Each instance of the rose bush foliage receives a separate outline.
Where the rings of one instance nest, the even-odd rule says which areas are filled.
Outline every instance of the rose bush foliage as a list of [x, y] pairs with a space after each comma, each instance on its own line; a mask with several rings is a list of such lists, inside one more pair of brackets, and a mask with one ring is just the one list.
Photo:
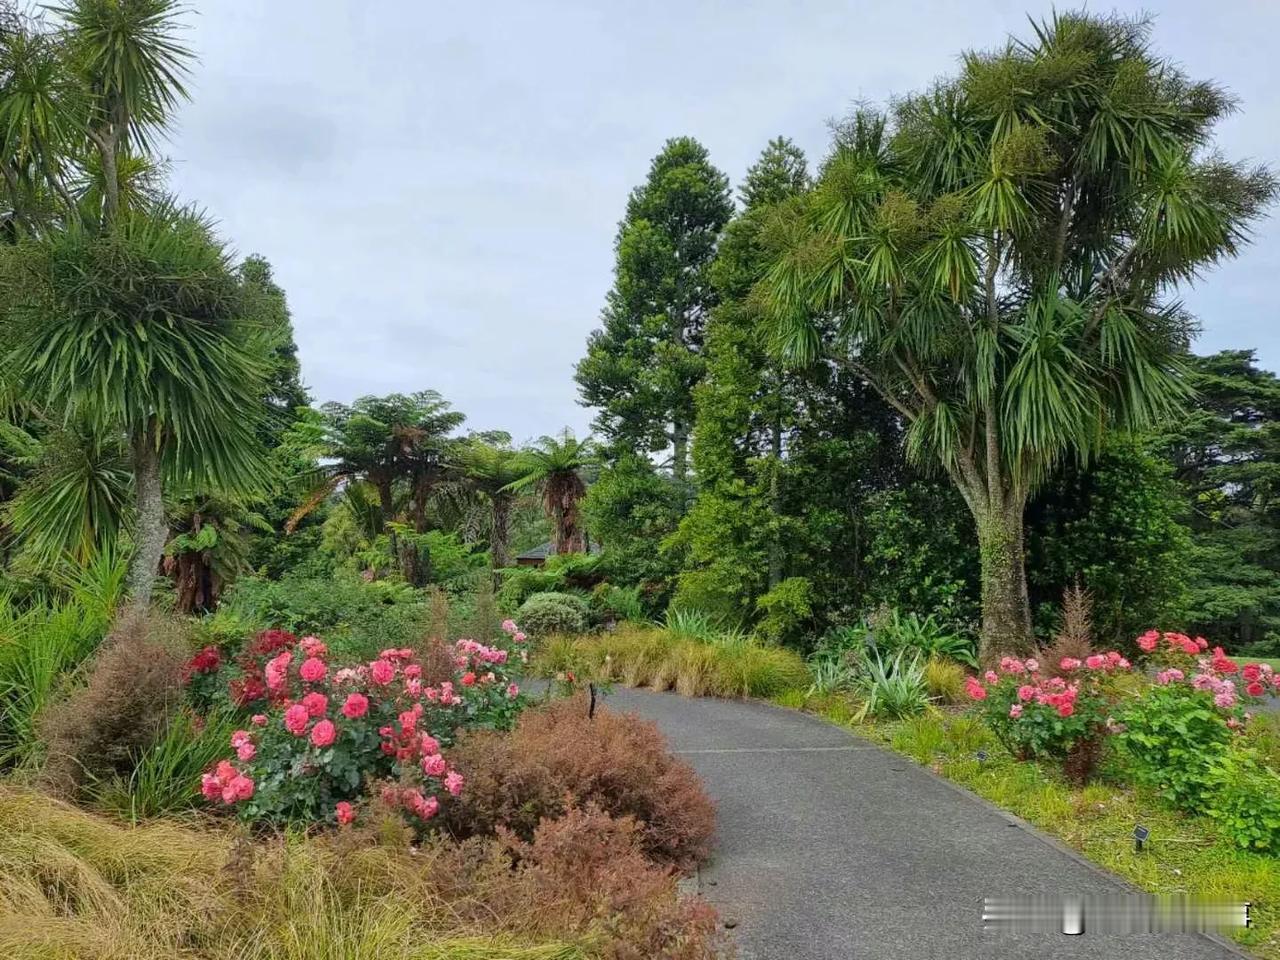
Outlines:
[[[518, 682], [518, 666], [524, 661], [524, 636], [512, 621], [505, 621], [504, 639], [491, 645], [464, 638], [452, 645], [454, 677], [433, 684], [424, 679], [423, 658], [413, 648], [388, 648], [370, 662], [340, 666], [330, 663], [325, 644], [317, 637], [297, 638], [282, 630], [263, 631], [238, 658], [226, 683], [227, 696], [250, 717], [244, 728], [233, 733], [229, 747], [234, 753], [203, 776], [202, 792], [211, 803], [234, 808], [245, 820], [268, 823], [313, 822], [349, 823], [357, 819], [362, 801], [375, 788], [385, 804], [403, 810], [415, 823], [425, 824], [464, 789], [464, 779], [444, 755], [463, 727], [509, 728], [523, 705]], [[219, 666], [207, 650], [198, 654], [189, 671], [195, 692], [210, 697], [208, 676]]]
[[1085, 660], [1063, 658], [1058, 667], [1063, 676], [1047, 676], [1036, 658], [1003, 657], [997, 670], [988, 670], [982, 679], [970, 676], [965, 683], [970, 698], [981, 703], [987, 724], [1015, 756], [1063, 759], [1078, 746], [1100, 740], [1115, 723], [1111, 715], [1117, 694], [1111, 677], [1131, 669], [1129, 661], [1116, 651], [1088, 656]]

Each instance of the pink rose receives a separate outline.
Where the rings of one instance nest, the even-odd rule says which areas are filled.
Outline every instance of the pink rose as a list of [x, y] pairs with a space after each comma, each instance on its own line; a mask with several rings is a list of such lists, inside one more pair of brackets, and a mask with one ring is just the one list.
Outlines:
[[304, 695], [301, 700], [302, 705], [307, 709], [309, 715], [314, 718], [322, 716], [326, 713], [328, 705], [328, 698], [323, 694], [313, 691]]
[[287, 679], [287, 671], [292, 659], [291, 651], [286, 650], [267, 662], [264, 668], [264, 674], [267, 686], [271, 691], [279, 693], [284, 687]]
[[1070, 717], [1074, 712], [1074, 704], [1069, 700], [1062, 703], [1057, 707], [1057, 711], [1060, 716], [1064, 718]]
[[1038, 659], [1030, 658], [1025, 661], [1025, 667], [1028, 672], [1036, 672], [1039, 668]]
[[362, 694], [358, 693], [351, 693], [346, 699], [341, 708], [343, 715], [350, 719], [356, 719], [362, 717], [367, 713], [369, 704], [368, 698]]
[[231, 747], [237, 749], [244, 744], [251, 742], [251, 735], [248, 731], [242, 730], [235, 730], [231, 736], [230, 741]]
[[1061, 659], [1059, 666], [1061, 670], [1073, 670], [1078, 668], [1082, 665], [1080, 659], [1069, 657], [1065, 657]]
[[440, 749], [440, 745], [438, 741], [429, 734], [423, 734], [420, 741], [420, 751], [425, 756], [439, 753]]
[[476, 676], [474, 672], [467, 671], [469, 672], [464, 673], [460, 679], [463, 686], [468, 686], [466, 687], [474, 686], [476, 682]]
[[501, 625], [501, 629], [508, 634], [515, 634], [518, 629], [517, 625], [512, 619], [505, 619]]
[[344, 801], [340, 801], [335, 806], [335, 815], [337, 822], [341, 825], [347, 825], [354, 821], [356, 817], [355, 811], [351, 803]]
[[201, 791], [203, 796], [208, 800], [215, 801], [220, 798], [222, 791], [222, 785], [217, 776], [209, 773], [204, 773], [201, 779]]
[[966, 678], [966, 690], [970, 698], [974, 700], [984, 700], [987, 696], [987, 691], [976, 678], [971, 676]]
[[1160, 635], [1156, 630], [1149, 630], [1137, 639], [1137, 644], [1141, 650], [1148, 653], [1153, 652], [1158, 644]]
[[429, 819], [437, 814], [439, 807], [439, 801], [434, 797], [423, 798], [419, 796], [418, 800], [413, 807], [414, 813], [423, 819]]
[[517, 631], [513, 636], [513, 641], [518, 644], [523, 643], [527, 640], [527, 635], [523, 632]]
[[267, 716], [263, 714], [256, 714], [251, 717], [251, 724], [258, 726], [264, 726], [267, 724], [268, 720]]
[[1009, 715], [1012, 718], [1016, 718], [1020, 717], [1023, 711], [1023, 707], [1021, 703], [1015, 703], [1010, 706]]
[[441, 754], [434, 754], [423, 758], [422, 765], [423, 770], [428, 776], [439, 777], [443, 775], [447, 769], [447, 763]]
[[520, 690], [519, 685], [513, 682], [508, 685], [506, 693], [509, 699], [515, 699], [519, 694]]
[[445, 778], [444, 783], [446, 789], [451, 795], [456, 797], [461, 793], [464, 783], [464, 779], [462, 775], [456, 771], [450, 771]]
[[240, 761], [245, 762], [251, 761], [256, 755], [256, 746], [251, 742], [246, 741], [238, 746], [236, 749], [237, 756]]
[[395, 676], [395, 667], [389, 660], [381, 658], [370, 664], [370, 676], [373, 682], [379, 685], [385, 685], [391, 682]]
[[309, 710], [303, 705], [299, 703], [291, 705], [284, 713], [283, 721], [285, 727], [292, 735], [301, 736], [305, 733], [310, 717]]
[[1024, 701], [1029, 701], [1035, 696], [1036, 690], [1034, 686], [1030, 685], [1023, 685], [1018, 688], [1017, 695], [1019, 700]]
[[327, 747], [333, 743], [336, 738], [337, 731], [333, 722], [327, 719], [318, 721], [312, 730], [310, 738], [312, 743], [319, 748]]
[[995, 684], [999, 682], [999, 675], [994, 671], [989, 670], [983, 675], [988, 684]]
[[323, 661], [316, 657], [310, 657], [304, 661], [300, 669], [300, 675], [303, 680], [310, 683], [315, 683], [323, 680], [327, 673], [327, 666]]
[[1105, 668], [1107, 662], [1104, 656], [1097, 654], [1089, 655], [1085, 660], [1085, 666], [1091, 670], [1099, 670]]

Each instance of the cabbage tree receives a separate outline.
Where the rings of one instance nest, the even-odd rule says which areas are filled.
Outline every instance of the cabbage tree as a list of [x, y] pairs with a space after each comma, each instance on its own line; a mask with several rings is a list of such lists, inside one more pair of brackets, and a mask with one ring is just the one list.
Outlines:
[[1212, 150], [1213, 125], [1235, 108], [1231, 97], [1212, 83], [1193, 81], [1150, 48], [1148, 21], [1062, 13], [993, 52], [968, 53], [958, 76], [894, 103], [887, 114], [863, 112], [841, 127], [814, 191], [785, 207], [771, 228], [772, 263], [760, 290], [778, 351], [801, 361], [827, 360], [854, 369], [892, 405], [907, 424], [908, 455], [947, 473], [973, 514], [982, 558], [983, 654], [1026, 646], [1032, 634], [1024, 561], [1023, 514], [1028, 495], [1065, 458], [1087, 460], [1110, 430], [1140, 429], [1173, 414], [1188, 395], [1182, 360], [1194, 325], [1178, 301], [1178, 289], [1239, 250], [1276, 188], [1271, 172], [1229, 161]]
[[4, 261], [3, 294], [7, 306], [5, 371], [33, 401], [98, 437], [119, 437], [128, 452], [133, 475], [135, 519], [135, 555], [128, 578], [133, 603], [147, 605], [168, 534], [164, 502], [165, 484], [205, 490], [250, 491], [262, 484], [264, 455], [256, 430], [261, 417], [266, 348], [256, 326], [243, 320], [242, 288], [226, 252], [203, 219], [189, 210], [164, 205], [150, 210], [126, 210], [103, 232], [76, 222], [19, 245]]

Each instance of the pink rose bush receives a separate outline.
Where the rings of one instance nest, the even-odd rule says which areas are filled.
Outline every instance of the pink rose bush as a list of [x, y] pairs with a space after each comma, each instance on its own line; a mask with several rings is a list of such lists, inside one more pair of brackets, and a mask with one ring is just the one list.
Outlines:
[[[988, 671], [982, 679], [971, 676], [965, 681], [969, 697], [982, 704], [986, 721], [995, 734], [1014, 756], [1051, 758], [1060, 760], [1092, 750], [1115, 722], [1110, 719], [1117, 696], [1112, 676], [1132, 670], [1130, 662], [1117, 651], [1089, 656], [1085, 661], [1065, 657], [1058, 666], [1064, 676], [1044, 676], [1038, 659], [1001, 658], [998, 671]], [[1080, 779], [1086, 778], [1092, 765], [1090, 760], [1077, 772]]]
[[[1131, 768], [1138, 780], [1158, 790], [1179, 809], [1198, 812], [1207, 809], [1218, 790], [1222, 764], [1253, 716], [1248, 708], [1270, 692], [1280, 692], [1280, 678], [1267, 663], [1240, 664], [1202, 638], [1152, 630], [1139, 637], [1136, 644], [1147, 654], [1154, 672], [1151, 687], [1132, 700], [1120, 715], [1122, 726], [1119, 739], [1128, 754]], [[1248, 761], [1233, 761], [1234, 768], [1248, 766]]]
[[456, 670], [454, 678], [431, 685], [423, 680], [423, 666], [412, 648], [388, 648], [371, 662], [337, 667], [329, 662], [326, 646], [316, 637], [298, 639], [283, 631], [267, 631], [256, 638], [238, 660], [228, 693], [233, 702], [255, 712], [242, 729], [235, 731], [228, 745], [233, 754], [203, 776], [201, 791], [212, 804], [234, 808], [243, 819], [258, 822], [328, 822], [346, 825], [358, 819], [361, 798], [373, 790], [420, 825], [434, 818], [445, 804], [465, 791], [464, 777], [448, 762], [448, 748], [459, 728], [473, 726], [510, 727], [524, 703], [513, 667], [521, 661], [509, 650], [524, 639], [513, 622], [507, 624], [504, 639], [491, 645], [468, 639], [457, 640], [451, 650]]

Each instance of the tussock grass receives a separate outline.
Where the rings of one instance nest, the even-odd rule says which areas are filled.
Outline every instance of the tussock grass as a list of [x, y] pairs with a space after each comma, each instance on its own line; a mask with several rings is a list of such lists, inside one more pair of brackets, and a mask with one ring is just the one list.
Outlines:
[[[227, 830], [200, 829], [164, 820], [131, 827], [87, 813], [34, 792], [0, 786], [0, 956], [20, 960], [384, 960], [584, 960], [593, 955], [589, 944], [525, 941], [511, 932], [511, 916], [478, 922], [484, 911], [442, 895], [438, 876], [465, 866], [458, 854], [431, 879], [432, 850], [422, 849], [419, 862], [394, 849], [368, 845], [342, 850], [297, 836], [249, 855], [250, 845]], [[485, 928], [502, 930], [497, 936], [484, 936]]]
[[959, 662], [935, 655], [930, 657], [924, 665], [924, 681], [929, 696], [944, 704], [956, 704], [965, 702], [966, 697], [964, 683], [966, 672], [965, 668]]
[[701, 640], [660, 627], [625, 624], [613, 632], [596, 636], [551, 637], [538, 648], [531, 665], [534, 672], [547, 677], [571, 669], [580, 674], [635, 687], [670, 690], [683, 694], [732, 698], [748, 697], [771, 698], [806, 688], [811, 681], [805, 662], [793, 651], [779, 647], [748, 642], [734, 634], [726, 642]]

